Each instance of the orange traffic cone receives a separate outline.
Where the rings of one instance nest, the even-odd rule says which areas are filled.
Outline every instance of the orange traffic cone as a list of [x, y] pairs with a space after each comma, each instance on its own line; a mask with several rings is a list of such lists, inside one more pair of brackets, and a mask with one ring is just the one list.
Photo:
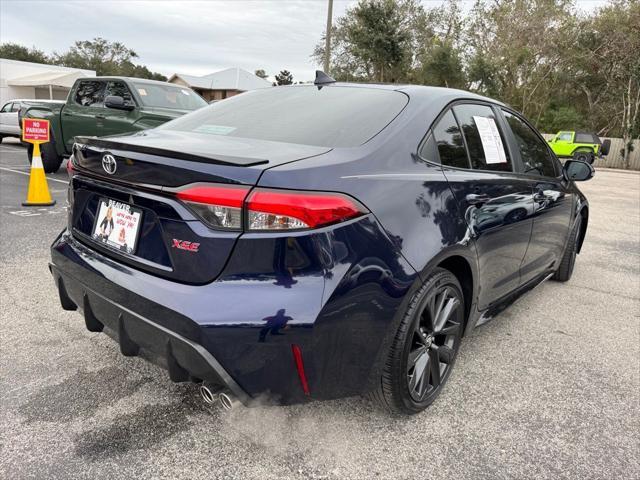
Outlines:
[[50, 206], [55, 205], [55, 202], [50, 195], [44, 170], [42, 162], [39, 143], [34, 143], [27, 198], [26, 202], [21, 203], [24, 206]]

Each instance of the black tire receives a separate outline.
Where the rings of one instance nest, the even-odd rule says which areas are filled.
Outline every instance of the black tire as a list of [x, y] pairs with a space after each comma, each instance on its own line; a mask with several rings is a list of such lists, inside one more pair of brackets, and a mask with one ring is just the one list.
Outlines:
[[567, 242], [566, 248], [558, 268], [552, 278], [554, 281], [564, 282], [568, 281], [571, 277], [574, 269], [582, 221], [582, 215], [579, 216]]
[[[45, 173], [54, 173], [58, 171], [63, 161], [63, 157], [58, 154], [55, 147], [55, 142], [53, 141], [40, 145], [42, 161]], [[32, 162], [33, 152], [33, 145], [29, 144], [27, 148], [29, 164]]]
[[577, 161], [581, 161], [587, 163], [593, 163], [594, 157], [594, 155], [592, 151], [576, 151], [573, 155], [573, 159]]
[[386, 361], [379, 383], [368, 396], [384, 409], [392, 413], [415, 414], [424, 410], [436, 399], [450, 375], [460, 344], [464, 324], [465, 306], [461, 287], [456, 277], [445, 269], [437, 268], [427, 279], [425, 283], [413, 297], [401, 322], [388, 353]]
[[611, 140], [609, 139], [605, 139], [602, 143], [600, 151], [600, 154], [603, 156], [607, 156], [609, 153], [611, 144]]

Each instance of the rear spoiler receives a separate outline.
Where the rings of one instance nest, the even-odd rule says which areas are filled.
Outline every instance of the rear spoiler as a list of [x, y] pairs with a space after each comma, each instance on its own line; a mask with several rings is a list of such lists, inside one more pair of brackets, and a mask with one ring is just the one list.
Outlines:
[[110, 139], [107, 137], [93, 137], [79, 136], [74, 139], [76, 146], [73, 148], [95, 147], [106, 150], [120, 150], [158, 156], [167, 157], [196, 162], [234, 166], [241, 166], [246, 167], [265, 164], [269, 163], [267, 159], [262, 159], [239, 157], [224, 155], [210, 155], [204, 152], [199, 152], [195, 153], [164, 149], [151, 146], [119, 141], [115, 139]]

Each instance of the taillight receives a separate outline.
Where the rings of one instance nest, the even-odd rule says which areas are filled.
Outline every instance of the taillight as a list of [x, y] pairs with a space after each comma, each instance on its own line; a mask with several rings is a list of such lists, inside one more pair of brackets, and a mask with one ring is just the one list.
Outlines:
[[337, 223], [365, 214], [367, 210], [356, 201], [345, 195], [335, 193], [288, 191], [257, 188], [251, 193], [246, 202], [248, 230], [260, 231], [269, 230], [293, 230], [315, 228]]
[[242, 230], [242, 209], [244, 200], [249, 190], [249, 187], [232, 186], [196, 185], [177, 192], [176, 196], [188, 205], [205, 223], [214, 228], [233, 230]]
[[73, 161], [74, 157], [72, 154], [68, 159], [67, 161], [66, 168], [68, 175], [71, 178], [73, 176], [74, 172], [74, 168]]
[[256, 188], [249, 194], [250, 187], [242, 186], [227, 186], [209, 184], [190, 186], [177, 192], [176, 196], [186, 204], [199, 217], [212, 228], [234, 230], [243, 230], [243, 216], [248, 231], [265, 231], [298, 230], [317, 228], [345, 221], [367, 213], [366, 208], [350, 197], [337, 193], [293, 191]]

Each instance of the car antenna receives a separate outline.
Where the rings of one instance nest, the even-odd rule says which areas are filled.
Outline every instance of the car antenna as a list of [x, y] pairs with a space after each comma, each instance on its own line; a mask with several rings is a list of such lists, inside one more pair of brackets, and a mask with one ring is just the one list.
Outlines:
[[316, 70], [316, 77], [314, 81], [314, 85], [318, 86], [318, 89], [320, 89], [325, 85], [333, 83], [337, 83], [335, 79], [324, 72], [320, 70]]

